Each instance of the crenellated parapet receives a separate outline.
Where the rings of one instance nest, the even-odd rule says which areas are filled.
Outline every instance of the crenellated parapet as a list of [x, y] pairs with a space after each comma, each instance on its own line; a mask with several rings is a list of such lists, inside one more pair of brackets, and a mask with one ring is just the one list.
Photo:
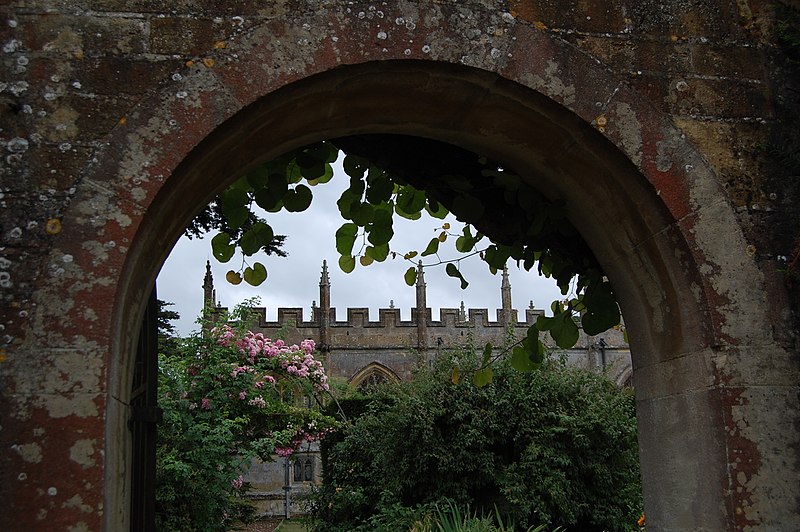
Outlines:
[[[499, 348], [525, 336], [528, 329], [545, 311], [535, 308], [531, 301], [521, 320], [517, 309], [511, 308], [511, 288], [506, 270], [502, 273], [501, 294], [502, 308], [496, 309], [496, 319], [491, 319], [488, 308], [460, 308], [439, 308], [439, 319], [434, 320], [432, 309], [424, 305], [426, 301], [425, 284], [422, 269], [418, 270], [416, 287], [417, 305], [410, 309], [410, 319], [402, 319], [401, 310], [392, 306], [378, 309], [377, 320], [367, 307], [346, 307], [341, 320], [337, 316], [337, 309], [330, 305], [330, 283], [326, 263], [323, 263], [320, 285], [320, 305], [313, 304], [310, 313], [299, 307], [278, 307], [275, 320], [268, 319], [270, 313], [266, 307], [253, 308], [251, 328], [269, 337], [281, 337], [290, 343], [298, 343], [305, 338], [313, 339], [324, 358], [329, 374], [356, 382], [368, 367], [376, 363], [399, 379], [409, 378], [416, 365], [450, 350], [469, 347], [482, 348], [487, 342]], [[621, 384], [630, 372], [630, 353], [622, 331], [613, 329], [598, 336], [586, 336], [581, 330], [577, 345], [563, 353], [572, 364], [590, 368], [620, 367], [610, 372]], [[542, 336], [545, 344], [554, 347], [549, 336]], [[205, 291], [214, 290], [207, 277]]]

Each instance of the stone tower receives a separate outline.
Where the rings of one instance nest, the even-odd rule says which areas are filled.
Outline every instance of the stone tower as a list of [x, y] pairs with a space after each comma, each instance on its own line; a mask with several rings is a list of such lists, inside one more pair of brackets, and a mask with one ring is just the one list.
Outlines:
[[417, 336], [417, 349], [423, 351], [427, 349], [426, 333], [427, 321], [426, 286], [424, 279], [423, 264], [419, 261], [417, 270], [416, 289], [416, 314]]
[[207, 260], [206, 269], [203, 285], [204, 300], [203, 301], [203, 308], [206, 309], [215, 308], [217, 305], [216, 301], [216, 296], [210, 262], [211, 261]]
[[318, 321], [320, 330], [320, 345], [316, 346], [326, 359], [330, 349], [330, 314], [331, 310], [330, 287], [330, 283], [327, 266], [327, 261], [323, 260], [321, 277], [319, 285], [320, 293], [320, 306], [317, 311], [318, 315], [313, 317]]
[[502, 308], [498, 320], [506, 327], [515, 321], [514, 311], [512, 309], [511, 285], [510, 284], [507, 266], [504, 266], [502, 273], [501, 292], [501, 304]]

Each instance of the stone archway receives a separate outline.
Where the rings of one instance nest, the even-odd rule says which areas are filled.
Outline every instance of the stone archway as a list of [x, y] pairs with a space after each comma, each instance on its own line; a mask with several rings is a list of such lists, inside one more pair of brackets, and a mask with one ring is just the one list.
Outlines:
[[[568, 200], [572, 219], [606, 267], [618, 293], [630, 329], [637, 384], [647, 508], [652, 521], [668, 520], [692, 527], [718, 528], [739, 506], [736, 484], [754, 471], [732, 479], [726, 468], [752, 468], [754, 457], [731, 463], [725, 433], [730, 430], [729, 391], [716, 386], [719, 375], [714, 347], [736, 341], [740, 333], [762, 337], [764, 329], [740, 320], [736, 312], [723, 317], [713, 302], [723, 298], [735, 306], [764, 305], [761, 295], [734, 291], [717, 294], [712, 278], [700, 272], [721, 249], [701, 249], [696, 241], [698, 234], [723, 230], [729, 239], [739, 238], [725, 226], [726, 207], [717, 201], [706, 207], [702, 196], [713, 197], [714, 177], [687, 145], [676, 144], [679, 133], [662, 124], [654, 145], [653, 184], [608, 141], [567, 110], [515, 84], [484, 71], [445, 64], [405, 61], [360, 64], [306, 78], [253, 103], [213, 132], [183, 160], [149, 210], [154, 229], [174, 223], [160, 213], [173, 213], [176, 197], [202, 205], [208, 198], [208, 179], [217, 186], [235, 177], [230, 155], [240, 161], [238, 169], [312, 139], [367, 132], [415, 134], [450, 142], [484, 153], [516, 168], [536, 168], [539, 187], [551, 187]], [[732, 289], [748, 266], [740, 262], [737, 268], [724, 274], [724, 286]], [[143, 233], [145, 240], [132, 246], [131, 253], [151, 249], [161, 234]], [[655, 187], [666, 178], [672, 181], [663, 200]], [[265, 151], [262, 136], [268, 130], [278, 141]], [[633, 116], [643, 113], [627, 102], [618, 104]], [[692, 195], [699, 195], [700, 212], [692, 212]], [[694, 505], [683, 504], [688, 491], [693, 492]], [[707, 511], [713, 505], [724, 506], [717, 514]], [[665, 380], [666, 374], [678, 375], [680, 380]], [[169, 230], [174, 234], [182, 222]]]
[[[713, 172], [673, 124], [591, 58], [532, 25], [517, 23], [509, 13], [487, 11], [476, 3], [467, 7], [386, 7], [384, 15], [398, 27], [387, 33], [375, 20], [340, 6], [273, 18], [167, 79], [126, 115], [88, 165], [50, 255], [51, 264], [67, 264], [64, 274], [37, 284], [34, 296], [39, 309], [32, 319], [26, 349], [62, 342], [72, 349], [41, 377], [41, 389], [29, 394], [39, 424], [69, 416], [70, 427], [81, 427], [68, 443], [71, 461], [59, 468], [66, 473], [46, 487], [47, 468], [64, 456], [53, 444], [43, 445], [35, 482], [21, 481], [12, 501], [20, 526], [35, 526], [35, 516], [48, 507], [65, 522], [84, 522], [89, 529], [125, 530], [129, 449], [125, 427], [132, 347], [148, 291], [163, 260], [192, 214], [249, 165], [318, 139], [357, 133], [404, 133], [448, 142], [488, 155], [514, 168], [547, 194], [566, 198], [573, 222], [609, 272], [631, 332], [647, 512], [654, 529], [726, 529], [796, 524], [797, 464], [790, 447], [799, 441], [793, 415], [782, 419], [770, 414], [770, 402], [793, 403], [784, 380], [797, 366], [771, 336], [764, 278], [748, 254], [742, 232]], [[483, 42], [470, 30], [490, 25], [500, 31], [492, 42]], [[65, 503], [81, 489], [88, 512]], [[86, 446], [105, 452], [103, 461], [88, 453]]]

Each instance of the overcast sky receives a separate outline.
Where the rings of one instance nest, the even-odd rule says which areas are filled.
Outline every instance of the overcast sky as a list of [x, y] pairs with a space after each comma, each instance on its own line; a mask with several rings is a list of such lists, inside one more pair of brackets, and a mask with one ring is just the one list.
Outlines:
[[[195, 321], [203, 305], [203, 282], [206, 261], [210, 259], [218, 302], [229, 308], [250, 297], [257, 296], [267, 311], [267, 320], [277, 320], [277, 307], [299, 307], [304, 309], [304, 318], [309, 319], [313, 300], [319, 304], [319, 285], [322, 261], [327, 259], [331, 286], [331, 304], [336, 310], [338, 320], [345, 320], [347, 307], [369, 307], [371, 320], [378, 321], [378, 308], [388, 308], [392, 300], [404, 320], [410, 319], [410, 309], [415, 306], [415, 288], [405, 285], [403, 274], [412, 264], [402, 259], [403, 253], [412, 250], [423, 251], [430, 239], [439, 234], [443, 221], [425, 215], [419, 220], [411, 221], [395, 216], [395, 235], [389, 246], [401, 256], [365, 267], [358, 264], [354, 272], [347, 274], [339, 269], [334, 233], [344, 222], [335, 204], [349, 179], [338, 170], [331, 182], [313, 187], [314, 199], [310, 208], [302, 213], [267, 213], [266, 217], [276, 234], [288, 235], [284, 249], [289, 254], [288, 258], [257, 256], [248, 258], [265, 263], [269, 276], [261, 286], [253, 287], [244, 282], [235, 287], [225, 281], [225, 272], [242, 264], [239, 254], [226, 264], [220, 264], [213, 258], [209, 241], [181, 238], [161, 270], [157, 285], [159, 299], [176, 304], [172, 308], [180, 313], [182, 319], [176, 324], [181, 335], [186, 335], [197, 328]], [[493, 275], [477, 256], [460, 261], [460, 270], [470, 284], [466, 290], [461, 290], [459, 281], [446, 275], [443, 266], [426, 268], [427, 302], [437, 320], [439, 308], [458, 308], [463, 300], [467, 308], [488, 308], [491, 319], [495, 319], [495, 310], [501, 306], [500, 292], [501, 274]], [[523, 317], [530, 300], [539, 308], [549, 309], [550, 302], [561, 295], [554, 282], [511, 265], [509, 269], [513, 305]], [[450, 238], [439, 247], [442, 260], [459, 258], [454, 248], [455, 238]], [[449, 217], [451, 232], [460, 233], [464, 225]], [[435, 262], [435, 256], [423, 258], [423, 265]]]

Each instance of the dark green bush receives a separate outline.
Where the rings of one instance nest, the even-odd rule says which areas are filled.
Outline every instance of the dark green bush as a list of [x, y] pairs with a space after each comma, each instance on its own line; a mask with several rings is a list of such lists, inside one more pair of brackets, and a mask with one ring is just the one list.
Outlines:
[[[446, 500], [486, 515], [500, 513], [523, 527], [540, 524], [561, 525], [571, 530], [634, 530], [642, 509], [633, 396], [630, 390], [622, 390], [601, 376], [548, 361], [539, 371], [520, 373], [504, 366], [496, 368], [493, 383], [480, 389], [466, 379], [452, 383], [450, 362], [420, 373], [413, 382], [389, 386], [377, 392], [363, 414], [324, 445], [324, 484], [313, 499], [312, 510], [320, 531], [371, 530], [390, 515], [404, 516], [420, 505], [429, 506]], [[462, 353], [460, 363], [462, 375], [468, 368]]]

